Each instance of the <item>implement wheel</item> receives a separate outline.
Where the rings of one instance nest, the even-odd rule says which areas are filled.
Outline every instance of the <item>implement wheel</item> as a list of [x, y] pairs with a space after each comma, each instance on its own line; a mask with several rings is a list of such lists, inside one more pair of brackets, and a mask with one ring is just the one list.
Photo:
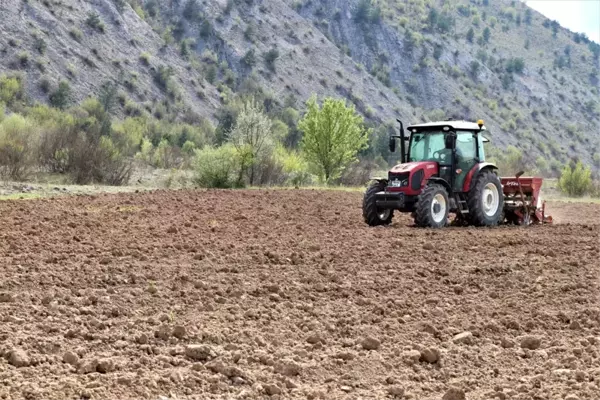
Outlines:
[[363, 200], [363, 217], [366, 223], [370, 226], [375, 226], [388, 225], [392, 222], [394, 210], [392, 209], [382, 209], [376, 206], [376, 193], [384, 190], [386, 185], [382, 182], [375, 182], [369, 186], [369, 187], [365, 193]]
[[448, 193], [442, 185], [436, 184], [430, 184], [424, 188], [417, 200], [416, 209], [414, 219], [416, 225], [420, 227], [439, 228], [446, 226], [448, 221], [449, 205]]
[[469, 212], [468, 217], [471, 224], [477, 226], [497, 226], [501, 221], [504, 203], [504, 197], [500, 180], [496, 174], [489, 170], [484, 170], [477, 177], [469, 192], [468, 199], [468, 204]]

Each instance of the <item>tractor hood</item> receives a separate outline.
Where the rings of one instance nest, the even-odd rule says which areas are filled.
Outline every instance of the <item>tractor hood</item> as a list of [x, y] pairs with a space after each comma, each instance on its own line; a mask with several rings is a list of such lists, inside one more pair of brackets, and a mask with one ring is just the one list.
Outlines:
[[419, 169], [429, 170], [437, 168], [437, 163], [433, 161], [420, 161], [418, 162], [411, 162], [397, 165], [392, 168], [389, 172], [396, 173], [411, 172], [415, 171]]

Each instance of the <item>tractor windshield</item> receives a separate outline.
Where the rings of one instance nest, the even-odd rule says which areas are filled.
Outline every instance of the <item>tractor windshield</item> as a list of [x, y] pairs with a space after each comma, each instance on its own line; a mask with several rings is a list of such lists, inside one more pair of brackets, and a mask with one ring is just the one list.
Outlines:
[[409, 151], [409, 162], [422, 161], [439, 161], [445, 159], [450, 160], [449, 155], [450, 157], [449, 150], [445, 150], [445, 133], [442, 131], [428, 131], [424, 132], [414, 133], [411, 135]]

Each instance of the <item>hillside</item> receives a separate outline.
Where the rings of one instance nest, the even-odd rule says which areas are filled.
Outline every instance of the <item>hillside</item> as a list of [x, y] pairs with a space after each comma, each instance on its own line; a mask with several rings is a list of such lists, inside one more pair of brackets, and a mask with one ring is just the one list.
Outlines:
[[[532, 160], [541, 155], [555, 169], [573, 156], [600, 167], [599, 45], [560, 27], [518, 1], [381, 0], [377, 1], [220, 0], [150, 1], [99, 0], [93, 1], [52, 0], [3, 1], [1, 8], [0, 75], [21, 74], [25, 87], [23, 102], [46, 102], [62, 79], [71, 85], [74, 104], [99, 91], [106, 82], [117, 83], [119, 104], [114, 113], [121, 117], [146, 112], [157, 117], [194, 122], [204, 118], [216, 126], [225, 124], [223, 113], [236, 94], [261, 92], [268, 109], [273, 115], [290, 106], [301, 110], [310, 95], [347, 97], [373, 125], [392, 124], [397, 117], [408, 123], [441, 118], [485, 119], [497, 147], [516, 145]], [[18, 109], [19, 104], [11, 104], [8, 109]], [[297, 136], [287, 143], [296, 144]]]

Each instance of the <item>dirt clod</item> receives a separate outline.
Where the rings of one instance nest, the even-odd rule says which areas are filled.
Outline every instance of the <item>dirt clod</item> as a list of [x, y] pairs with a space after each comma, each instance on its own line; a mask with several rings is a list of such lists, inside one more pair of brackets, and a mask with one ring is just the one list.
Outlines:
[[454, 336], [452, 340], [455, 344], [465, 344], [469, 345], [473, 344], [473, 335], [471, 332], [467, 331], [461, 333]]
[[402, 355], [402, 360], [408, 365], [412, 365], [418, 363], [421, 358], [421, 352], [417, 350], [411, 350], [404, 352]]
[[366, 336], [368, 337], [363, 338], [361, 342], [361, 345], [363, 349], [368, 350], [378, 350], [381, 344], [380, 340], [377, 339], [371, 336]]
[[400, 398], [404, 396], [405, 390], [403, 387], [396, 385], [394, 385], [387, 388], [388, 394], [392, 395], [390, 396], [400, 397]]
[[186, 329], [184, 326], [180, 325], [175, 325], [177, 326], [173, 327], [172, 335], [177, 338], [179, 339], [183, 339], [186, 335]]
[[522, 338], [520, 344], [523, 349], [535, 350], [539, 348], [541, 345], [541, 338], [534, 336], [529, 335]]
[[12, 294], [8, 293], [0, 292], [0, 303], [8, 303], [13, 301], [14, 300], [14, 296]]
[[427, 349], [423, 349], [420, 353], [420, 360], [431, 364], [435, 363], [439, 361], [441, 357], [440, 352], [438, 349], [432, 348], [425, 348]]
[[100, 373], [107, 373], [111, 372], [115, 370], [116, 366], [115, 360], [111, 358], [104, 358], [99, 360], [98, 361], [96, 367], [96, 371]]
[[270, 396], [276, 395], [280, 395], [282, 393], [282, 389], [278, 386], [274, 384], [264, 384], [263, 387], [267, 395], [268, 394]]
[[215, 357], [216, 355], [213, 349], [207, 345], [192, 344], [185, 347], [185, 355], [191, 359], [197, 361], [204, 361], [209, 360]]
[[302, 369], [300, 365], [293, 361], [289, 360], [284, 360], [286, 361], [281, 361], [276, 364], [275, 368], [275, 372], [285, 376], [291, 377], [296, 376], [300, 374]]
[[64, 353], [63, 358], [63, 362], [75, 366], [77, 366], [79, 362], [79, 357], [76, 353], [69, 351], [68, 351]]
[[23, 350], [21, 349], [14, 349], [9, 352], [8, 358], [8, 362], [12, 365], [18, 368], [21, 367], [25, 367], [29, 365], [30, 361], [28, 354]]
[[442, 398], [442, 400], [466, 400], [466, 396], [464, 391], [462, 389], [456, 388], [449, 388], [445, 393]]

